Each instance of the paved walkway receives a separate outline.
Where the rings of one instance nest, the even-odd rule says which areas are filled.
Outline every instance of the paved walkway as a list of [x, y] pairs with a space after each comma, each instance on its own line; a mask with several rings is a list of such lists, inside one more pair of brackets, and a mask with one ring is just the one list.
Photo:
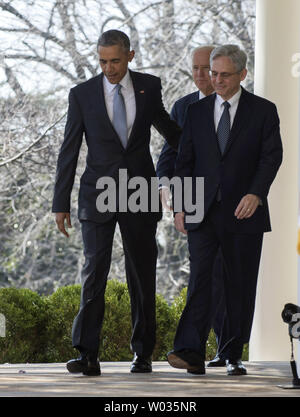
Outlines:
[[233, 377], [227, 376], [225, 368], [214, 369], [208, 368], [205, 376], [200, 376], [187, 374], [185, 370], [179, 370], [170, 367], [167, 362], [154, 362], [152, 374], [131, 374], [129, 370], [130, 362], [102, 362], [101, 367], [102, 373], [101, 377], [88, 377], [81, 375], [70, 375], [62, 363], [42, 364], [0, 364], [0, 396], [13, 397], [80, 397], [84, 396], [103, 397], [163, 397], [167, 398], [186, 397], [235, 397], [239, 396], [256, 397], [271, 397], [300, 396], [300, 390], [284, 389], [279, 388], [278, 385], [290, 385], [292, 381], [290, 366], [288, 362], [253, 362], [245, 363], [248, 371], [248, 376]]

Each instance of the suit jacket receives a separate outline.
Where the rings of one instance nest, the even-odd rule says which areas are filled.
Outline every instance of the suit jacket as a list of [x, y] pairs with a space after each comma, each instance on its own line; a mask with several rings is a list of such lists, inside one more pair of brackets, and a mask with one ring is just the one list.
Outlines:
[[[103, 73], [71, 89], [69, 96], [69, 106], [64, 138], [58, 157], [52, 212], [70, 212], [70, 197], [74, 181], [79, 152], [84, 134], [88, 150], [85, 170], [80, 180], [80, 185], [78, 205], [78, 218], [100, 222], [104, 222], [110, 219], [115, 213], [100, 213], [96, 207], [96, 199], [100, 192], [96, 188], [96, 182], [101, 177], [111, 177], [118, 181], [120, 168], [127, 169], [129, 177], [138, 176], [142, 177], [149, 181], [151, 177], [155, 177], [155, 172], [149, 148], [150, 136], [150, 129], [152, 125], [167, 139], [171, 146], [177, 148], [181, 130], [165, 110], [162, 102], [161, 91], [161, 82], [159, 78], [151, 75], [130, 71], [136, 100], [136, 116], [126, 149], [124, 149], [107, 113], [103, 88]], [[147, 213], [157, 220], [161, 217], [161, 213]]]
[[[243, 88], [228, 142], [222, 156], [218, 144], [214, 120], [215, 93], [189, 106], [181, 140], [176, 164], [175, 175], [182, 177], [204, 177], [204, 219], [215, 198], [220, 187], [223, 208], [224, 224], [229, 231], [239, 233], [260, 233], [272, 230], [271, 229], [267, 198], [269, 190], [278, 170], [282, 160], [282, 145], [279, 128], [279, 120], [275, 105], [269, 101], [248, 92]], [[234, 213], [242, 197], [249, 193], [254, 194], [260, 197], [262, 202], [250, 219], [237, 220]], [[197, 228], [199, 224], [195, 223], [187, 223], [186, 227], [188, 231]], [[195, 199], [195, 187], [193, 191]]]
[[[165, 176], [170, 179], [173, 177], [177, 155], [177, 151], [169, 145], [167, 141], [165, 141], [164, 145], [159, 157], [156, 170], [157, 176], [160, 178]], [[172, 108], [170, 115], [171, 119], [175, 121], [181, 127], [183, 127], [186, 114], [188, 106], [193, 103], [199, 101], [199, 90], [183, 97], [175, 102]]]

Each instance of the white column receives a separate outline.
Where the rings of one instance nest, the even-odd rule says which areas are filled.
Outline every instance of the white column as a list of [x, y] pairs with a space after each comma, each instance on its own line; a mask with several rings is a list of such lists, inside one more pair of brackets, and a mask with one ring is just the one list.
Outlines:
[[299, 117], [299, 79], [292, 74], [293, 63], [292, 58], [300, 49], [300, 0], [256, 0], [256, 9], [255, 93], [276, 103], [281, 123], [281, 130], [284, 152], [283, 163], [271, 188], [269, 199], [272, 228], [272, 233], [265, 233], [257, 293], [256, 308], [250, 344], [250, 351], [249, 360], [254, 361], [290, 361], [290, 345], [288, 333], [288, 326], [281, 320], [281, 312], [285, 303], [297, 303], [298, 259], [297, 246], [298, 208], [299, 191], [298, 182]]

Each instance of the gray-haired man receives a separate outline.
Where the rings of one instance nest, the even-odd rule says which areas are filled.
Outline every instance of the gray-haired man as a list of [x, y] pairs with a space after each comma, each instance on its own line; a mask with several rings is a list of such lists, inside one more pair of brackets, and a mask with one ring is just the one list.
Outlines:
[[204, 177], [204, 219], [197, 224], [185, 222], [185, 213], [176, 213], [175, 224], [178, 231], [187, 230], [190, 258], [190, 277], [187, 302], [179, 323], [174, 343], [174, 350], [168, 354], [169, 363], [175, 367], [187, 369], [200, 374], [205, 372], [204, 364], [206, 340], [208, 336], [212, 269], [217, 252], [221, 248], [225, 270], [224, 279], [229, 336], [223, 352], [227, 360], [227, 375], [246, 375], [246, 369], [241, 362], [243, 344], [249, 341], [254, 311], [257, 279], [263, 238], [263, 233], [271, 230], [267, 198], [268, 193], [282, 160], [282, 146], [279, 129], [279, 121], [275, 104], [248, 92], [239, 85], [246, 78], [246, 55], [237, 45], [225, 45], [215, 49], [211, 54], [211, 79], [215, 93], [189, 106], [183, 131], [176, 166], [175, 175], [182, 177]]
[[[189, 105], [213, 93], [213, 89], [209, 73], [210, 69], [210, 54], [216, 47], [209, 45], [201, 46], [194, 49], [192, 55], [192, 77], [197, 90], [181, 98], [174, 103], [170, 115], [181, 128], [184, 124], [186, 113]], [[210, 361], [206, 366], [213, 367], [226, 366], [225, 358], [222, 357], [223, 342], [227, 341], [227, 328], [224, 293], [222, 256], [219, 250], [219, 254], [216, 258], [213, 274], [211, 319], [214, 332], [217, 340], [218, 346], [215, 358]], [[166, 141], [157, 162], [157, 174], [158, 178], [167, 177], [171, 179], [174, 175], [177, 153]], [[167, 203], [170, 197], [169, 187], [162, 186], [160, 191], [161, 195], [161, 200], [164, 208], [169, 209]]]

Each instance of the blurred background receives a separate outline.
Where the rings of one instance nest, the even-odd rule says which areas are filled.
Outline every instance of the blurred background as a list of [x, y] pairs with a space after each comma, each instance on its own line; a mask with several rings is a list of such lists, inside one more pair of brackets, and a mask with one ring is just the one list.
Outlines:
[[[255, 24], [255, 0], [113, 0], [0, 0], [0, 225], [0, 288], [13, 286], [32, 289], [42, 294], [50, 294], [61, 286], [80, 282], [81, 267], [84, 262], [80, 228], [77, 218], [77, 198], [80, 178], [85, 164], [86, 149], [83, 141], [72, 197], [72, 209], [71, 216], [73, 228], [68, 239], [57, 231], [51, 208], [57, 156], [62, 141], [66, 116], [68, 92], [71, 87], [100, 73], [96, 48], [97, 39], [102, 32], [109, 29], [118, 29], [127, 33], [136, 52], [135, 59], [130, 65], [131, 69], [154, 74], [162, 78], [164, 105], [169, 112], [177, 99], [196, 90], [191, 77], [191, 52], [195, 47], [206, 44], [220, 45], [226, 43], [237, 43], [248, 53], [248, 75], [244, 83], [248, 90], [253, 91]], [[159, 224], [157, 238], [159, 249], [157, 276], [157, 289], [170, 303], [187, 284], [189, 271], [186, 238], [175, 230], [172, 216], [167, 213]], [[125, 282], [123, 250], [118, 229], [115, 235], [112, 266], [109, 277]], [[150, 148], [156, 164], [164, 140], [154, 129]]]

